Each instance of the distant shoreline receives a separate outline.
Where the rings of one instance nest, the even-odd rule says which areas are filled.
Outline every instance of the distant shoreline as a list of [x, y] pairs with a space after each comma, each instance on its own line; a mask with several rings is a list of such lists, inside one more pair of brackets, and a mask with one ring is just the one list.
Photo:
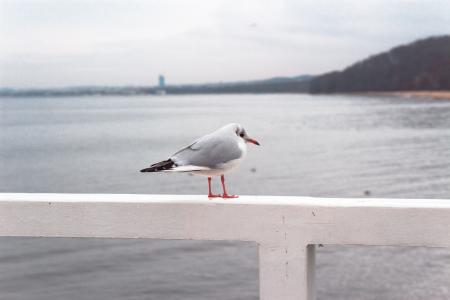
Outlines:
[[408, 98], [427, 98], [445, 100], [450, 100], [450, 90], [446, 90], [448, 91], [400, 91], [366, 92], [358, 92], [354, 94], [362, 95], [366, 95], [371, 96], [369, 95], [380, 96], [394, 96]]
[[[193, 86], [188, 88], [184, 87], [168, 87], [165, 94], [168, 95], [199, 95], [204, 94], [206, 95], [213, 94], [282, 94], [327, 95], [348, 95], [392, 97], [432, 99], [445, 100], [450, 100], [450, 90], [429, 91], [425, 90], [415, 91], [370, 91], [348, 92], [320, 93], [313, 93], [306, 91], [306, 88], [301, 86], [296, 90], [291, 87], [292, 82], [283, 83], [276, 89], [256, 89], [252, 86], [241, 86], [235, 87], [223, 86], [217, 87], [203, 86], [199, 88]], [[72, 97], [95, 96], [146, 96], [150, 95], [154, 96], [158, 96], [157, 89], [153, 87], [94, 87], [85, 89], [81, 88], [41, 89], [27, 89], [23, 90], [5, 89], [0, 89], [0, 98], [5, 97], [21, 98], [34, 97]], [[283, 89], [282, 87], [290, 87], [290, 88]], [[303, 85], [308, 82], [302, 82]]]

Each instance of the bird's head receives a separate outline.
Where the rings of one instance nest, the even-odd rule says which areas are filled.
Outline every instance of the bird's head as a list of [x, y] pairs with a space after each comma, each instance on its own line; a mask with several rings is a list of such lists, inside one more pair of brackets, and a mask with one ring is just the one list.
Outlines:
[[235, 126], [235, 132], [238, 137], [243, 139], [246, 143], [251, 143], [260, 146], [259, 142], [254, 139], [249, 137], [246, 132], [242, 125], [238, 124], [234, 124]]

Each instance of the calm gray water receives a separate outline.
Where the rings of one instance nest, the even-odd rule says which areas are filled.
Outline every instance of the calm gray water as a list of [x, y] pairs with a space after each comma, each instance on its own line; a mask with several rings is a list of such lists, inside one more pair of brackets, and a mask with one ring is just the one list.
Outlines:
[[[239, 170], [229, 175], [227, 180], [230, 192], [240, 194], [321, 196], [332, 197], [364, 197], [364, 191], [370, 191], [370, 197], [421, 198], [450, 198], [450, 102], [382, 97], [282, 95], [210, 95], [206, 96], [46, 98], [0, 99], [0, 192], [135, 193], [206, 194], [207, 187], [205, 178], [180, 174], [141, 174], [138, 170], [167, 156], [196, 138], [229, 122], [241, 122], [250, 134], [262, 143], [262, 147], [249, 147], [248, 157]], [[246, 243], [185, 241], [12, 238], [0, 238], [0, 299], [67, 299], [71, 300], [94, 299], [258, 299], [258, 270], [256, 245]], [[445, 249], [381, 247], [341, 247], [328, 246], [318, 249], [317, 266], [318, 299], [450, 299], [450, 251]]]

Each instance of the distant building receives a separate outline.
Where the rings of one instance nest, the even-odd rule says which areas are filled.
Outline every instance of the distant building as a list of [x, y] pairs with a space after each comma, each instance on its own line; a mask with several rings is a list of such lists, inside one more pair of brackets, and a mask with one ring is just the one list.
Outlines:
[[165, 88], [165, 77], [163, 75], [159, 75], [158, 82], [159, 82], [157, 91], [155, 92], [159, 95], [164, 95], [166, 93]]
[[164, 89], [165, 87], [165, 77], [163, 75], [159, 75], [159, 87], [160, 89]]

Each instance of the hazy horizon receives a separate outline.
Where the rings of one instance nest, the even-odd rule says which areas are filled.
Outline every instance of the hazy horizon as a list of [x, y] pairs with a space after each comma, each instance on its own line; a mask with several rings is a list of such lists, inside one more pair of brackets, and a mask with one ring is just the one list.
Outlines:
[[164, 74], [168, 84], [188, 84], [253, 80], [282, 76], [315, 75], [344, 67], [366, 57], [418, 39], [450, 33], [450, 2], [441, 0], [431, 1], [346, 1], [246, 1], [238, 5], [225, 1], [189, 1], [174, 0], [162, 2], [146, 1], [16, 1], [0, 0], [0, 87], [21, 88], [37, 88], [83, 86], [155, 86], [158, 74]]

